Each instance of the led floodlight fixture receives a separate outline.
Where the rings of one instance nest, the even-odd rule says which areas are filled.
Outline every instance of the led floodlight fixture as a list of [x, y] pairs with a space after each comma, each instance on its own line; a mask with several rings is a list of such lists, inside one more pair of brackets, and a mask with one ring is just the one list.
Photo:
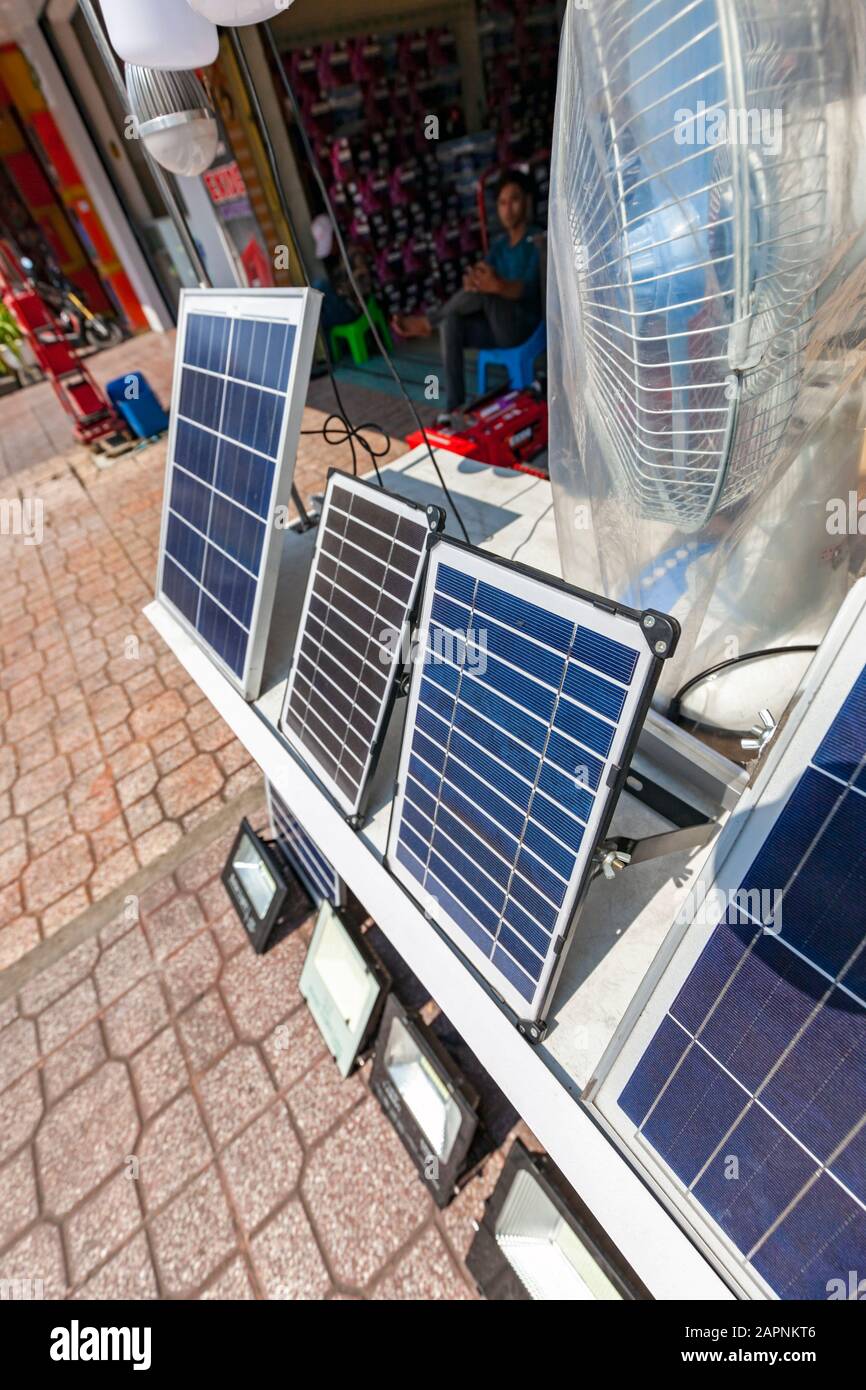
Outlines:
[[299, 988], [321, 1033], [343, 1076], [348, 1076], [375, 1028], [390, 981], [388, 974], [362, 936], [350, 928], [328, 901], [323, 901], [301, 975]]

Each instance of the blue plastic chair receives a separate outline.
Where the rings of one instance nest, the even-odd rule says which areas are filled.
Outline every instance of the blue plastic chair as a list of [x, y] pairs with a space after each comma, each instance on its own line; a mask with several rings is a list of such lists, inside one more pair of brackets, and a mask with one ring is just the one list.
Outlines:
[[522, 344], [510, 349], [484, 349], [479, 352], [477, 368], [477, 388], [479, 395], [485, 395], [487, 388], [487, 373], [489, 365], [499, 365], [505, 367], [509, 376], [509, 381], [511, 389], [522, 389], [530, 385], [534, 379], [534, 364], [536, 359], [546, 348], [546, 326], [543, 319], [529, 338]]

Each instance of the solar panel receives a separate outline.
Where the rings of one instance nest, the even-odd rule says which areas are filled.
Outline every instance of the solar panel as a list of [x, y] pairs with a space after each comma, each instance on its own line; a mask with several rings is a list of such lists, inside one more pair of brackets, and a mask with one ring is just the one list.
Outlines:
[[281, 719], [283, 732], [349, 817], [358, 816], [378, 750], [397, 676], [405, 655], [404, 647], [433, 528], [440, 528], [444, 517], [439, 508], [424, 508], [351, 476], [335, 473], [330, 474]]
[[157, 593], [246, 699], [258, 696], [283, 539], [278, 510], [288, 508], [295, 455], [318, 320], [320, 296], [316, 291], [270, 289], [239, 291], [186, 290], [182, 292], [170, 420]]
[[554, 983], [564, 941], [580, 894], [588, 882], [594, 848], [606, 828], [662, 662], [675, 646], [677, 626], [662, 615], [633, 613], [451, 541], [439, 541], [432, 547], [420, 626], [419, 648], [424, 657], [414, 667], [388, 851], [391, 870], [521, 1019], [539, 1019]]
[[675, 1210], [693, 1224], [708, 1250], [744, 1293], [788, 1299], [849, 1298], [849, 1271], [866, 1271], [866, 694], [866, 584], [861, 582], [849, 597], [814, 663], [765, 764], [720, 837], [705, 879], [688, 900], [663, 959], [669, 962], [636, 1003], [634, 1023], [602, 1064], [603, 1083], [594, 1098], [600, 1112], [651, 1175]]
[[272, 833], [281, 850], [299, 877], [317, 906], [326, 900], [339, 909], [345, 904], [345, 886], [331, 864], [297, 818], [292, 813], [270, 782], [266, 780], [267, 795]]

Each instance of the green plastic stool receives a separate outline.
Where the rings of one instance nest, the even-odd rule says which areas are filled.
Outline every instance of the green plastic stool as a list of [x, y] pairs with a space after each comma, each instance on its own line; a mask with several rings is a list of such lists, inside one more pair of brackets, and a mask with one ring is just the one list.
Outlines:
[[[361, 315], [351, 323], [332, 327], [329, 334], [332, 357], [338, 362], [343, 352], [342, 343], [346, 343], [354, 363], [360, 366], [368, 361], [370, 355], [367, 343], [367, 335], [370, 331], [370, 325], [366, 315]], [[385, 346], [389, 353], [393, 350], [393, 344], [384, 313], [373, 296], [365, 301], [370, 320], [377, 326]]]

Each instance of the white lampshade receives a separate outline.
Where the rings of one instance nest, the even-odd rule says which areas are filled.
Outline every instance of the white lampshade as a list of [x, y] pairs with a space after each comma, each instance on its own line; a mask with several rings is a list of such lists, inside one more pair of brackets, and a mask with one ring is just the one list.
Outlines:
[[217, 58], [219, 42], [216, 26], [201, 13], [197, 13], [183, 0], [101, 0], [102, 11], [112, 46], [124, 62], [162, 70], [194, 69], [210, 65]]
[[254, 24], [276, 18], [290, 7], [294, 0], [188, 0], [191, 8], [214, 24], [226, 26], [240, 27]]
[[219, 139], [219, 130], [202, 84], [192, 72], [159, 71], [133, 64], [126, 64], [125, 79], [131, 114], [135, 117], [138, 134], [152, 158], [169, 172], [183, 176], [197, 176], [208, 168], [216, 155]]

